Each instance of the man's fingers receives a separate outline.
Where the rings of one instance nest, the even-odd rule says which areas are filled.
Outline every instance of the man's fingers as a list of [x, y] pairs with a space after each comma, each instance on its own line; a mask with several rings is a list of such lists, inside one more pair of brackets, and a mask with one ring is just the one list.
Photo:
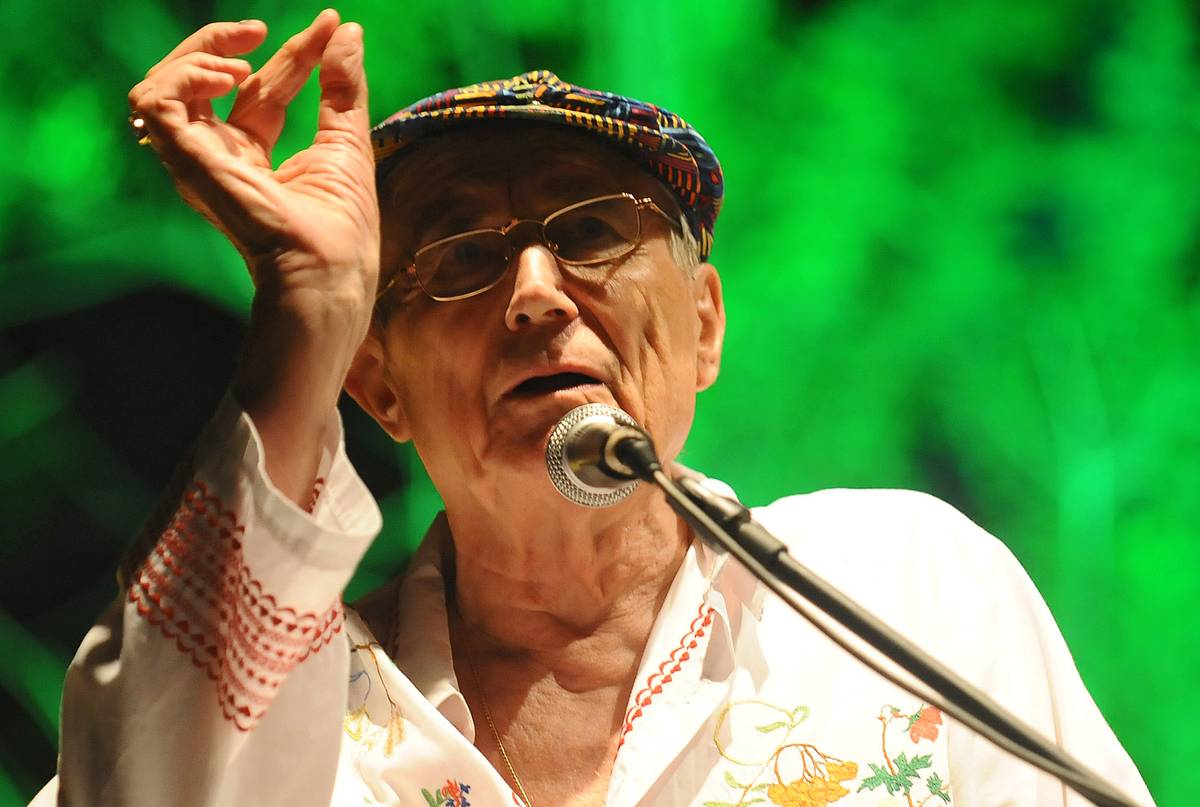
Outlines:
[[177, 59], [171, 64], [138, 84], [129, 93], [130, 107], [138, 111], [146, 120], [152, 131], [171, 125], [182, 125], [188, 122], [186, 107], [196, 101], [206, 100], [226, 94], [250, 73], [250, 65], [244, 60], [218, 56], [203, 52], [192, 52]]
[[177, 90], [174, 98], [163, 98], [151, 108], [151, 112], [141, 114], [150, 136], [150, 143], [165, 161], [178, 164], [179, 155], [186, 154], [192, 160], [201, 156], [182, 146], [190, 124], [193, 120], [192, 107], [196, 104], [210, 98], [225, 94], [234, 86], [234, 79], [227, 73], [205, 69], [194, 65], [184, 65], [176, 71]]
[[318, 121], [318, 140], [332, 132], [350, 133], [369, 155], [369, 115], [367, 107], [367, 83], [363, 65], [364, 52], [361, 26], [356, 23], [347, 23], [340, 26], [330, 39], [321, 58], [320, 79], [321, 97]]
[[248, 20], [239, 23], [227, 22], [211, 23], [196, 31], [182, 42], [163, 59], [146, 73], [147, 78], [167, 67], [175, 60], [192, 53], [199, 52], [211, 53], [220, 56], [234, 56], [246, 53], [258, 47], [266, 37], [267, 27], [263, 22], [256, 20]]
[[277, 139], [284, 123], [287, 107], [304, 85], [313, 69], [320, 60], [330, 38], [338, 26], [339, 18], [337, 12], [327, 8], [318, 15], [309, 27], [293, 36], [254, 74], [241, 84], [236, 101], [229, 117], [229, 123], [245, 131], [269, 152]]

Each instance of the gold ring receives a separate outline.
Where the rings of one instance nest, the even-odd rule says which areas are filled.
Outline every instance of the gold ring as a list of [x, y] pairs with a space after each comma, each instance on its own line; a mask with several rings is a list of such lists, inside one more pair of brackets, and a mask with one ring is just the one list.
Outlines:
[[128, 122], [138, 145], [146, 146], [151, 143], [150, 133], [146, 125], [145, 118], [141, 113], [134, 111], [128, 117]]

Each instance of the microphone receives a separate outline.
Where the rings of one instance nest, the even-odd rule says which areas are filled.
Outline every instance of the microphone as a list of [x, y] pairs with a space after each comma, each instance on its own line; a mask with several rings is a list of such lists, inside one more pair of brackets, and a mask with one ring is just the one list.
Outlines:
[[549, 477], [560, 494], [573, 503], [594, 508], [610, 506], [624, 499], [637, 487], [639, 480], [635, 470], [618, 457], [618, 447], [632, 440], [649, 444], [649, 437], [633, 418], [621, 409], [606, 404], [590, 403], [575, 408], [564, 415], [551, 431], [546, 448], [546, 463]]

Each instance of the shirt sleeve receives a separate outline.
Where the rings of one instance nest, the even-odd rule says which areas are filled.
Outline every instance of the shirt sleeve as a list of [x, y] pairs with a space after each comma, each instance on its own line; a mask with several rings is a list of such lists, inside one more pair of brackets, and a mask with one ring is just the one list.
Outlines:
[[171, 804], [176, 805], [328, 805], [337, 766], [349, 665], [349, 649], [341, 637], [343, 622], [341, 592], [382, 523], [378, 507], [345, 456], [340, 422], [334, 412], [312, 505], [304, 510], [279, 493], [266, 476], [262, 445], [251, 420], [228, 394], [179, 472], [121, 572], [121, 593], [86, 636], [67, 672], [62, 707], [62, 737], [57, 788], [59, 805]]
[[[997, 701], [1142, 806], [1154, 804], [1138, 770], [1103, 717], [1082, 680], [1064, 638], [1039, 591], [1008, 548], [949, 505], [923, 495], [925, 503], [913, 524], [923, 535], [939, 535], [941, 575], [955, 578], [959, 589], [952, 610], [943, 601], [940, 637], [929, 636], [930, 645], [943, 645], [935, 652]], [[1085, 807], [1092, 803], [1051, 776], [1014, 757], [959, 724], [948, 723], [951, 792], [956, 807], [998, 807], [1015, 804], [1043, 807]]]
[[[1058, 745], [1140, 805], [1154, 804], [1140, 774], [1098, 709], [1081, 678], [1062, 634], [1038, 590], [1009, 548], [950, 505], [926, 494], [899, 490], [830, 490], [786, 499], [754, 514], [765, 525], [786, 538], [795, 557], [980, 689], [1043, 736]], [[947, 717], [945, 721], [949, 772], [949, 795], [955, 807], [1091, 807], [1091, 803], [1058, 781]]]

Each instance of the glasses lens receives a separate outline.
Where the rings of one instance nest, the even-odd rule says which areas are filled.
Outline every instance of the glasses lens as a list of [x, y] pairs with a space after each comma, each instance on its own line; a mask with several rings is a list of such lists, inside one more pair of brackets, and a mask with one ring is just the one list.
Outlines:
[[546, 238], [555, 245], [558, 255], [566, 261], [597, 262], [618, 257], [626, 253], [637, 243], [639, 235], [639, 216], [636, 202], [627, 196], [594, 201], [562, 212], [545, 223]]
[[488, 287], [505, 273], [509, 259], [506, 239], [499, 232], [479, 232], [463, 234], [419, 251], [415, 259], [416, 275], [423, 289], [433, 298], [451, 298], [466, 295]]

